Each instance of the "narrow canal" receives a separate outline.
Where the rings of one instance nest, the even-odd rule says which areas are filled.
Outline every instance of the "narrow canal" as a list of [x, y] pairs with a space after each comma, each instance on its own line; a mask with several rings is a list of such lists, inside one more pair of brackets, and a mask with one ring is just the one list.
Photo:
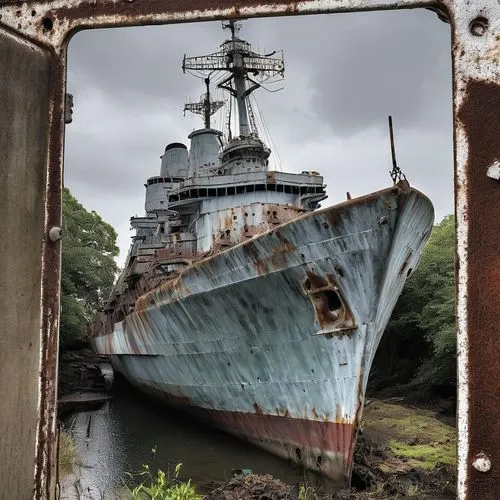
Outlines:
[[[154, 469], [173, 470], [178, 463], [182, 463], [181, 477], [192, 479], [200, 493], [207, 492], [233, 476], [233, 469], [251, 469], [254, 473], [269, 474], [290, 484], [295, 484], [305, 479], [304, 472], [289, 462], [278, 458], [258, 448], [196, 422], [177, 412], [157, 404], [146, 398], [125, 382], [120, 381], [115, 391], [116, 397], [98, 410], [71, 414], [63, 420], [63, 426], [74, 439], [77, 455], [74, 474], [62, 480], [64, 493], [60, 498], [99, 499], [116, 498], [116, 494], [130, 478], [129, 474], [140, 472], [144, 463]], [[307, 481], [325, 486], [320, 478], [308, 474]]]

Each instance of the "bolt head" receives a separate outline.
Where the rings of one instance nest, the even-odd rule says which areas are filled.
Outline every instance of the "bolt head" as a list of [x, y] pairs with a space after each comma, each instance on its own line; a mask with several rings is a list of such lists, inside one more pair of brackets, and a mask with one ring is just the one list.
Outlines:
[[478, 17], [472, 21], [469, 26], [469, 29], [472, 35], [475, 36], [479, 37], [484, 36], [488, 28], [489, 24], [487, 19], [483, 17]]
[[500, 162], [496, 161], [488, 168], [487, 172], [487, 176], [498, 181], [500, 180]]
[[482, 472], [488, 472], [491, 468], [491, 461], [489, 457], [483, 452], [479, 452], [476, 456], [473, 462], [472, 461], [472, 465], [477, 471]]
[[48, 235], [50, 240], [53, 242], [55, 242], [62, 239], [62, 232], [63, 234], [62, 228], [58, 227], [52, 227], [49, 231]]

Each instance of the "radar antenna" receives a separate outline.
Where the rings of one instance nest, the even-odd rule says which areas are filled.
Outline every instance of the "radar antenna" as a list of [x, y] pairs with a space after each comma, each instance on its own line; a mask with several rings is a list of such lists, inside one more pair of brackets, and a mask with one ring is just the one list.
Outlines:
[[[236, 100], [238, 113], [239, 135], [248, 137], [253, 133], [249, 115], [248, 100], [249, 95], [263, 84], [267, 80], [276, 75], [283, 77], [284, 71], [283, 53], [278, 57], [272, 57], [275, 53], [268, 55], [262, 55], [252, 51], [251, 44], [239, 38], [240, 24], [231, 20], [222, 27], [231, 31], [231, 38], [220, 45], [220, 49], [216, 52], [205, 56], [184, 57], [182, 68], [184, 72], [194, 70], [209, 73], [216, 71], [223, 71], [230, 74], [217, 85], [231, 94]], [[248, 76], [249, 74], [260, 81], [256, 81]]]
[[184, 107], [184, 116], [186, 111], [201, 115], [204, 117], [205, 128], [211, 128], [210, 117], [222, 107], [224, 103], [223, 101], [211, 101], [210, 90], [210, 81], [209, 77], [204, 79], [206, 86], [206, 93], [202, 95], [199, 102], [186, 103]]

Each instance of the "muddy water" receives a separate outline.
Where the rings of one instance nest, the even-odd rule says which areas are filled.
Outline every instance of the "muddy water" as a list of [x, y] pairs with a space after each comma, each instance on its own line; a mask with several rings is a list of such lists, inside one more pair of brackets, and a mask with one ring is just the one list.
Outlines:
[[[181, 476], [192, 479], [201, 493], [205, 492], [231, 477], [233, 469], [250, 469], [254, 472], [270, 474], [292, 485], [304, 480], [304, 473], [287, 461], [278, 458], [251, 445], [199, 424], [183, 415], [156, 404], [142, 396], [129, 386], [122, 383], [116, 397], [98, 410], [73, 414], [64, 420], [64, 426], [74, 438], [78, 456], [73, 475], [62, 480], [64, 493], [62, 498], [89, 498], [102, 499], [115, 498], [130, 473], [139, 472], [143, 464], [173, 470], [178, 462], [182, 463]], [[315, 484], [320, 484], [329, 489], [318, 477], [309, 474], [306, 479]]]

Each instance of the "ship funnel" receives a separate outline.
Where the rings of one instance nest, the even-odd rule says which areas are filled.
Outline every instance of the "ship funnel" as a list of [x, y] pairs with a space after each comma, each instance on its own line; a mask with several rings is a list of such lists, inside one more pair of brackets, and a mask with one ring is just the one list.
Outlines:
[[187, 147], [181, 143], [171, 143], [165, 148], [165, 152], [162, 158], [160, 176], [163, 177], [187, 177], [189, 163]]
[[189, 159], [189, 177], [206, 174], [218, 168], [220, 163], [219, 160], [219, 152], [221, 145], [220, 137], [222, 134], [221, 132], [213, 129], [200, 129], [192, 132], [188, 137], [191, 141]]

